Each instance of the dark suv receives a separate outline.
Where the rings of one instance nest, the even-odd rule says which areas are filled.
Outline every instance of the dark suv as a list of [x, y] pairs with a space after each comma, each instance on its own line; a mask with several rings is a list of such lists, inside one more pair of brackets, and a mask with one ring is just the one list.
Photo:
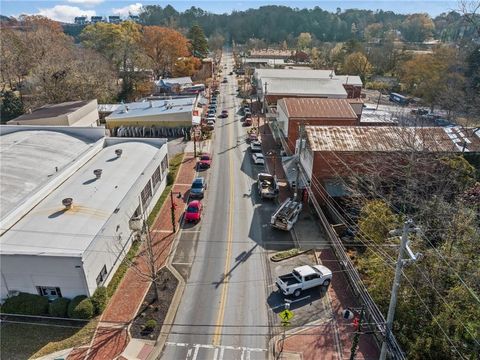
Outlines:
[[207, 186], [204, 177], [197, 177], [199, 178], [195, 178], [192, 184], [189, 195], [191, 199], [203, 199], [204, 195], [204, 191], [206, 190]]

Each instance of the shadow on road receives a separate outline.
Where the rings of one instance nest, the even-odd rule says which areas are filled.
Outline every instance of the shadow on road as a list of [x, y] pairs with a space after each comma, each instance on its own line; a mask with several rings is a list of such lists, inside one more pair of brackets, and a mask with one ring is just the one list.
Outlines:
[[249, 257], [253, 254], [254, 250], [258, 247], [258, 244], [255, 244], [250, 250], [241, 252], [235, 259], [235, 264], [226, 274], [222, 274], [220, 281], [211, 283], [215, 286], [216, 290], [220, 285], [224, 283], [225, 279], [228, 279], [232, 274], [235, 269], [243, 263], [247, 261]]
[[285, 303], [290, 303], [290, 310], [295, 310], [303, 307], [307, 305], [312, 306], [314, 302], [322, 298], [326, 294], [327, 288], [323, 286], [307, 290], [301, 293], [301, 295], [297, 298], [292, 295], [290, 296], [285, 296], [278, 290], [271, 292], [267, 299], [268, 304], [274, 313], [279, 313], [285, 309]]

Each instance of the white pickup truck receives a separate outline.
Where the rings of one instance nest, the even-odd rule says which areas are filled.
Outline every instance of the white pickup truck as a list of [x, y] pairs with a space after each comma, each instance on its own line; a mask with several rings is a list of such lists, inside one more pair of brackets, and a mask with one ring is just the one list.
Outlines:
[[304, 265], [294, 269], [292, 273], [280, 276], [276, 279], [276, 284], [280, 291], [285, 295], [293, 295], [296, 297], [300, 296], [301, 292], [308, 289], [320, 286], [327, 286], [330, 284], [332, 277], [332, 271], [323, 265], [318, 265], [312, 266], [308, 265]]

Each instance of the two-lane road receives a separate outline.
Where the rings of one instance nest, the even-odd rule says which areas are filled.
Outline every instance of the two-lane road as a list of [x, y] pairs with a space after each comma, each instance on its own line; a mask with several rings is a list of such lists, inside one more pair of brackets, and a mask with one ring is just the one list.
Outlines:
[[199, 225], [182, 229], [173, 262], [174, 266], [189, 268], [182, 272], [186, 279], [186, 287], [161, 359], [169, 360], [189, 359], [193, 360], [208, 359], [267, 359], [267, 348], [271, 333], [272, 314], [267, 303], [267, 298], [272, 290], [265, 249], [269, 242], [276, 244], [284, 242], [288, 246], [290, 239], [288, 234], [271, 233], [267, 219], [276, 206], [273, 202], [260, 202], [253, 190], [255, 176], [261, 168], [252, 165], [240, 116], [236, 113], [241, 103], [236, 96], [237, 85], [234, 76], [226, 75], [233, 70], [233, 59], [230, 51], [223, 54], [222, 66], [227, 65], [223, 70], [229, 82], [221, 85], [218, 112], [224, 109], [229, 111], [228, 118], [217, 120], [214, 140], [212, 145], [213, 163], [209, 171], [207, 195], [204, 200], [205, 212]]

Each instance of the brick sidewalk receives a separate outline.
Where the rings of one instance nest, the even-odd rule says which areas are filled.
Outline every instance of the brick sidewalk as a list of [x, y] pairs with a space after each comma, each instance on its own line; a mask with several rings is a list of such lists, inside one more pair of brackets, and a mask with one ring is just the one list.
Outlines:
[[[87, 354], [84, 348], [75, 349], [69, 356], [69, 360], [84, 360], [103, 359], [108, 360], [113, 359], [121, 354], [129, 342], [128, 325], [134, 318], [150, 286], [149, 282], [141, 278], [135, 270], [129, 268], [103, 314]], [[154, 251], [157, 256], [157, 264], [162, 267], [167, 261], [175, 235], [172, 233], [171, 214], [171, 203], [170, 196], [168, 196], [161, 209], [154, 224], [150, 229]], [[174, 196], [174, 201], [177, 205], [175, 213], [178, 231], [188, 196], [187, 191], [195, 175], [195, 165], [196, 161], [191, 153], [186, 153], [178, 172], [172, 191], [182, 193], [181, 200]], [[137, 260], [137, 267], [141, 270], [146, 270], [147, 266], [145, 259], [141, 256], [145, 249], [142, 245]]]
[[[324, 360], [343, 359], [349, 359], [352, 341], [355, 331], [351, 320], [345, 320], [342, 316], [342, 311], [349, 307], [356, 307], [358, 305], [345, 277], [341, 271], [342, 270], [336, 259], [332, 251], [329, 249], [321, 251], [319, 256], [320, 262], [324, 261], [333, 272], [334, 276], [328, 292], [333, 318], [326, 323], [315, 327], [310, 327], [294, 335], [287, 336], [283, 348], [283, 352], [290, 352], [301, 353], [303, 360], [313, 360], [320, 359]], [[378, 359], [379, 355], [379, 350], [375, 342], [373, 335], [363, 333], [360, 337], [355, 359], [359, 360]], [[276, 343], [278, 353], [282, 344], [281, 340]], [[367, 326], [362, 329], [367, 332]]]

